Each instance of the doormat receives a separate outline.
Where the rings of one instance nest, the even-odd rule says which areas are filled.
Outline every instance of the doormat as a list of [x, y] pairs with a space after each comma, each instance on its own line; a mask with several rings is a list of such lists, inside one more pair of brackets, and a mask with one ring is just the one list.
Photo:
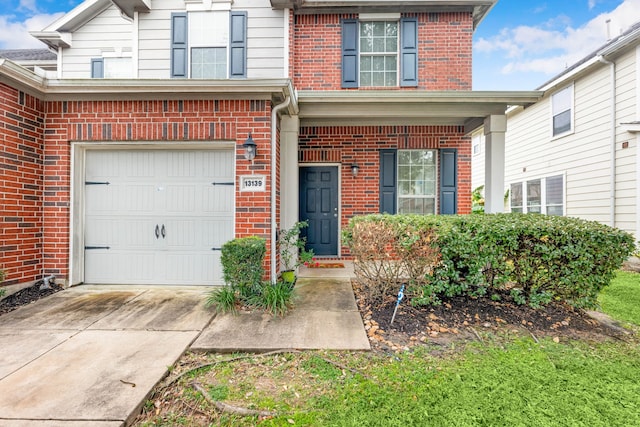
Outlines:
[[343, 263], [337, 262], [312, 262], [305, 265], [309, 268], [343, 268], [345, 267]]

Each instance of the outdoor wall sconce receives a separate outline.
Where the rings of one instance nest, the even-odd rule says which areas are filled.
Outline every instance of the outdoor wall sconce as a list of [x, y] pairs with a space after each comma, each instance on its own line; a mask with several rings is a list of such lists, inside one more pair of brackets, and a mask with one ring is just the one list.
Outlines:
[[257, 152], [257, 145], [253, 139], [251, 135], [251, 133], [250, 132], [248, 137], [242, 146], [243, 146], [245, 151], [244, 155], [245, 159], [252, 161], [255, 157]]
[[359, 165], [355, 163], [351, 165], [351, 170], [353, 177], [356, 177], [358, 175], [359, 169]]

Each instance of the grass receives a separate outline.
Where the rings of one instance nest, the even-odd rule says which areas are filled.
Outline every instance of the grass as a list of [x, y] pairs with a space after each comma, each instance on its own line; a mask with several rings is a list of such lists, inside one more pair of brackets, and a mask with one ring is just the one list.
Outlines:
[[[393, 354], [350, 352], [308, 352], [261, 357], [253, 355], [244, 359], [224, 362], [225, 355], [192, 355], [194, 365], [207, 360], [218, 362], [213, 368], [199, 371], [195, 379], [203, 384], [213, 398], [223, 399], [227, 403], [248, 408], [277, 411], [281, 416], [263, 419], [218, 413], [191, 389], [189, 376], [179, 381], [173, 392], [177, 400], [187, 402], [181, 406], [173, 401], [159, 405], [160, 411], [137, 425], [152, 426], [187, 425], [252, 426], [447, 426], [640, 426], [640, 341], [635, 337], [627, 342], [615, 340], [600, 342], [541, 339], [538, 343], [529, 336], [493, 335], [487, 334], [483, 343], [473, 342], [437, 348], [439, 356], [433, 354], [434, 347], [418, 347], [412, 352]], [[640, 275], [620, 272], [600, 300], [603, 310], [614, 318], [640, 325]]]
[[602, 311], [619, 320], [640, 326], [640, 274], [632, 272], [618, 271], [616, 276], [609, 287], [605, 288], [598, 297], [598, 301], [601, 307]]

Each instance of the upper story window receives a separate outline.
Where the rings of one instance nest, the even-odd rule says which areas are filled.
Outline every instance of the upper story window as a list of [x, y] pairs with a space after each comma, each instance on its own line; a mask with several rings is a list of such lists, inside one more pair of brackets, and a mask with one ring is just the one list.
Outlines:
[[246, 26], [247, 16], [246, 12], [232, 11], [210, 11], [204, 12], [172, 13], [171, 42], [171, 77], [178, 78], [211, 79], [242, 78], [246, 76]]
[[375, 86], [397, 86], [398, 56], [398, 22], [378, 21], [360, 22], [360, 86], [366, 87]]
[[91, 78], [124, 79], [133, 77], [133, 66], [131, 54], [126, 55], [119, 55], [112, 52], [105, 52], [101, 58], [91, 58]]
[[559, 136], [573, 132], [573, 84], [552, 95], [551, 99], [552, 107], [552, 136]]
[[350, 19], [342, 21], [342, 88], [370, 87], [417, 87], [417, 18], [403, 18], [398, 20], [362, 20]]

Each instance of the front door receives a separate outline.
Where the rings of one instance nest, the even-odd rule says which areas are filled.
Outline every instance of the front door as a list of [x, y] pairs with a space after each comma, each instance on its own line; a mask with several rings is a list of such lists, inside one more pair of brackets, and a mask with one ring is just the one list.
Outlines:
[[309, 226], [302, 231], [302, 235], [307, 238], [307, 250], [313, 250], [315, 255], [328, 256], [338, 256], [338, 166], [302, 166], [299, 171], [300, 177], [300, 192], [299, 203], [300, 221], [308, 221]]

